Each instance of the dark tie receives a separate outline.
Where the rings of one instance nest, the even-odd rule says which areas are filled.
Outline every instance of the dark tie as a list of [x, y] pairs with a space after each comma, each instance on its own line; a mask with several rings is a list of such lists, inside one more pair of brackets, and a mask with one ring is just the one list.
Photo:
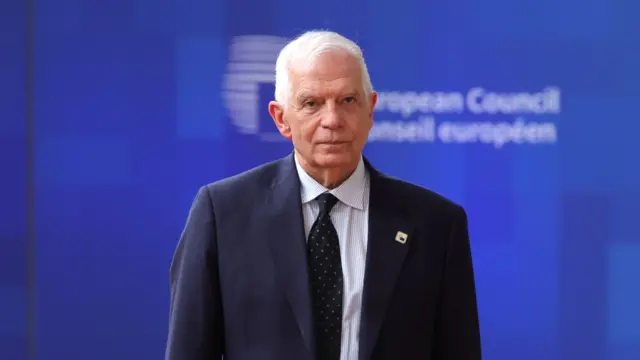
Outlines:
[[332, 208], [337, 203], [337, 198], [331, 194], [325, 193], [317, 198], [320, 208], [320, 212], [311, 229], [308, 241], [308, 258], [309, 262], [315, 330], [316, 336], [317, 360], [338, 360], [340, 356], [341, 340], [343, 281], [338, 235], [329, 215]]

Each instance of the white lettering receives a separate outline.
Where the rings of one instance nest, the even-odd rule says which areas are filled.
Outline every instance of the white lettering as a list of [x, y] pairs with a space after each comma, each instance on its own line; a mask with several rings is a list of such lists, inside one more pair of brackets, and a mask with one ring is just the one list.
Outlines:
[[438, 139], [444, 143], [473, 143], [478, 142], [486, 144], [490, 144], [497, 148], [501, 148], [508, 143], [548, 144], [557, 142], [557, 130], [555, 124], [551, 123], [539, 123], [533, 122], [525, 123], [522, 118], [518, 118], [514, 123], [502, 122], [497, 123], [485, 122], [445, 122], [441, 123], [437, 130]]
[[560, 113], [560, 90], [554, 87], [548, 87], [541, 92], [533, 93], [520, 92], [518, 93], [503, 93], [489, 92], [480, 87], [474, 87], [467, 93], [466, 102], [468, 110], [475, 114], [519, 114], [529, 113], [538, 114], [551, 113], [555, 114]]
[[378, 100], [375, 111], [386, 111], [394, 113], [399, 113], [406, 117], [410, 116], [417, 112], [426, 114], [429, 113], [462, 113], [464, 110], [464, 95], [458, 92], [423, 92], [419, 93], [415, 92], [378, 92]]
[[375, 110], [401, 114], [406, 118], [418, 113], [426, 114], [461, 113], [466, 109], [474, 114], [557, 114], [561, 112], [561, 93], [557, 87], [549, 86], [538, 92], [506, 92], [502, 93], [489, 91], [481, 87], [473, 87], [465, 95], [460, 92], [446, 92], [442, 91], [428, 92], [379, 92]]
[[388, 121], [374, 122], [374, 125], [369, 134], [369, 141], [415, 142], [431, 142], [435, 140], [435, 120], [431, 117], [424, 117], [417, 121], [404, 122], [400, 121]]

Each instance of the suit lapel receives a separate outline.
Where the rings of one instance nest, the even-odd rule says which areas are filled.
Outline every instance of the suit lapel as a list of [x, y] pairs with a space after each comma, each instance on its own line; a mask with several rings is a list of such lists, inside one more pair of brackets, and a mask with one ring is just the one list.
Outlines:
[[271, 196], [267, 206], [269, 215], [266, 220], [269, 225], [268, 240], [278, 280], [283, 289], [290, 304], [305, 344], [310, 351], [310, 355], [314, 354], [314, 348], [312, 319], [310, 289], [308, 273], [306, 246], [301, 204], [300, 185], [292, 154], [281, 161], [276, 177], [272, 187]]
[[[412, 239], [413, 227], [404, 215], [406, 210], [402, 208], [394, 201], [390, 180], [373, 168], [365, 158], [365, 163], [370, 173], [369, 232], [366, 266], [363, 293], [362, 317], [360, 329], [360, 341], [359, 360], [366, 360], [370, 358], [381, 328], [389, 301]], [[292, 154], [281, 161], [273, 184], [266, 217], [269, 225], [268, 237], [269, 245], [279, 283], [282, 287], [290, 304], [305, 344], [309, 350], [312, 358], [315, 350], [312, 310], [306, 248], [300, 191], [300, 184]], [[395, 241], [399, 231], [407, 234], [407, 240], [405, 244]]]
[[[370, 173], [371, 185], [370, 190], [368, 244], [363, 294], [362, 317], [360, 331], [360, 341], [359, 360], [366, 360], [370, 359], [379, 334], [392, 293], [412, 240], [413, 227], [404, 215], [406, 210], [397, 205], [393, 198], [394, 192], [390, 185], [390, 180], [375, 170], [367, 161], [366, 163]], [[405, 244], [396, 240], [400, 231], [408, 236]]]

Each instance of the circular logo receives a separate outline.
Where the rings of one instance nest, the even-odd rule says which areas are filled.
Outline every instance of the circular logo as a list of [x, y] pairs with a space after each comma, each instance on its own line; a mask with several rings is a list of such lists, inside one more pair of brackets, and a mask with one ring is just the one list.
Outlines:
[[246, 35], [232, 38], [229, 49], [229, 55], [223, 87], [223, 98], [231, 121], [240, 133], [249, 134], [258, 134], [260, 130], [259, 87], [261, 83], [275, 84], [275, 65], [279, 52], [290, 40], [283, 37], [264, 35]]

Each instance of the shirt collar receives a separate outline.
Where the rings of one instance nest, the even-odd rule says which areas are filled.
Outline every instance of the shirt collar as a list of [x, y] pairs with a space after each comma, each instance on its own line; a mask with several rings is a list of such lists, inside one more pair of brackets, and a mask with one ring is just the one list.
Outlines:
[[304, 170], [300, 165], [295, 154], [294, 156], [295, 162], [301, 185], [301, 195], [302, 205], [310, 202], [323, 193], [328, 192], [332, 194], [343, 203], [356, 209], [363, 210], [365, 205], [365, 188], [368, 175], [366, 171], [362, 157], [361, 157], [357, 167], [350, 177], [339, 186], [330, 190], [319, 183], [309, 175]]

